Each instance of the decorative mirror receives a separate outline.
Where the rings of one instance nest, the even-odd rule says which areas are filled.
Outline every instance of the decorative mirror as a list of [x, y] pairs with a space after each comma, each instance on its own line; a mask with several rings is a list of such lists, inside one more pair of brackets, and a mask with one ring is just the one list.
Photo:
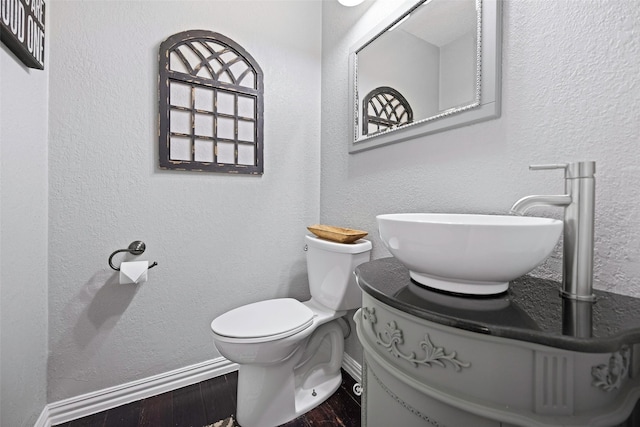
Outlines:
[[353, 153], [499, 117], [500, 113], [501, 67], [501, 0], [414, 0], [410, 0], [371, 31], [352, 48], [349, 56], [350, 86], [349, 91], [353, 104], [350, 113], [353, 132], [349, 138], [349, 151]]
[[167, 169], [204, 171], [259, 175], [263, 174], [263, 100], [264, 92], [263, 73], [257, 62], [241, 45], [221, 34], [204, 30], [191, 30], [172, 35], [161, 44], [159, 54], [159, 143], [160, 167]]

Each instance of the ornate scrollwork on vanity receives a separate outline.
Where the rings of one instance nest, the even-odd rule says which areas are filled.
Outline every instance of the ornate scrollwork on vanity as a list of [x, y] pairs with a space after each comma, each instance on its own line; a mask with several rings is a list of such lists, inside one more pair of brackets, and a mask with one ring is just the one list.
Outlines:
[[592, 372], [593, 380], [592, 385], [600, 388], [606, 392], [608, 392], [619, 389], [623, 382], [628, 376], [629, 372], [631, 349], [625, 344], [620, 351], [613, 353], [609, 359], [608, 364], [602, 364], [592, 367], [591, 374]]
[[[355, 270], [363, 293], [363, 307], [355, 315], [358, 336], [363, 347], [363, 427], [398, 425], [406, 427], [443, 426], [483, 426], [504, 427], [527, 426], [621, 426], [630, 417], [640, 396], [640, 356], [634, 356], [640, 342], [640, 300], [597, 291], [598, 301], [593, 308], [593, 329], [590, 337], [563, 335], [562, 302], [557, 290], [558, 283], [532, 278], [523, 278], [512, 282], [508, 293], [491, 299], [474, 299], [434, 293], [419, 286], [410, 280], [408, 270], [392, 257], [364, 263]], [[615, 314], [607, 318], [607, 309]]]
[[445, 349], [441, 347], [437, 347], [431, 342], [428, 332], [424, 336], [424, 340], [419, 342], [419, 347], [421, 347], [424, 353], [424, 357], [420, 358], [416, 357], [416, 352], [412, 351], [406, 355], [397, 347], [404, 344], [403, 331], [397, 326], [396, 321], [392, 321], [386, 325], [383, 332], [376, 332], [376, 326], [377, 320], [375, 316], [375, 308], [362, 307], [362, 318], [368, 322], [374, 334], [378, 338], [375, 342], [389, 351], [394, 356], [405, 360], [414, 366], [423, 365], [430, 367], [436, 365], [445, 368], [445, 362], [450, 363], [458, 372], [463, 368], [468, 368], [472, 364], [463, 362], [457, 359], [456, 351], [447, 354]]

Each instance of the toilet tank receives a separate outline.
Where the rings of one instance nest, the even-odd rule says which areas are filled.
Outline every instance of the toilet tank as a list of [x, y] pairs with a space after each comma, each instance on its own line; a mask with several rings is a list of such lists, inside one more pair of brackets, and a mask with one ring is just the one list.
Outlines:
[[360, 264], [370, 260], [370, 253], [372, 246], [370, 241], [362, 239], [350, 244], [332, 242], [314, 236], [305, 236], [308, 277], [311, 295], [313, 300], [333, 310], [338, 311], [354, 309], [361, 306], [361, 291], [355, 280], [353, 273], [355, 268]]

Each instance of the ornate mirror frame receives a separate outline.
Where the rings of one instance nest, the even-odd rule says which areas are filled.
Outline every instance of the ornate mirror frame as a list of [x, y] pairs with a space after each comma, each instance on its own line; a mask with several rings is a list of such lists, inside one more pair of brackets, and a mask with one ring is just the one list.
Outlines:
[[425, 3], [434, 0], [407, 0], [394, 12], [369, 32], [350, 49], [349, 58], [349, 94], [352, 105], [349, 109], [351, 131], [349, 135], [349, 153], [354, 153], [412, 139], [418, 137], [500, 117], [501, 111], [502, 18], [502, 7], [501, 0], [476, 0], [478, 11], [478, 60], [476, 101], [460, 108], [453, 108], [424, 119], [416, 118], [412, 122], [369, 135], [360, 135], [359, 130], [362, 126], [362, 107], [360, 103], [365, 94], [358, 94], [358, 60], [357, 56], [360, 51], [395, 25], [399, 24], [407, 15]]

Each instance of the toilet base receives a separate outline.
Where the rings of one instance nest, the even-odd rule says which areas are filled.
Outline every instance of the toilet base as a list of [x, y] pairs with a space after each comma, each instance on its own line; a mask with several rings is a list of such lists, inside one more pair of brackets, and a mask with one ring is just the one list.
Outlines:
[[332, 321], [317, 328], [313, 335], [290, 356], [280, 364], [260, 365], [239, 365], [237, 407], [237, 420], [242, 427], [275, 427], [294, 419], [321, 404], [339, 388], [342, 381], [341, 368], [344, 340], [344, 332], [338, 321]]
[[316, 386], [311, 389], [300, 389], [296, 391], [295, 401], [296, 415], [292, 419], [305, 413], [318, 406], [326, 400], [340, 387], [342, 380], [341, 372], [337, 372], [335, 376]]
[[[242, 372], [239, 373], [237, 420], [242, 427], [274, 427], [290, 421], [306, 413], [326, 401], [340, 386], [342, 382], [341, 372], [339, 371], [321, 383], [311, 388], [299, 388], [294, 391], [295, 396], [292, 400], [287, 395], [287, 390], [293, 390], [293, 383], [288, 381], [278, 389], [269, 387], [269, 404], [255, 394], [267, 392], [253, 381], [249, 384], [242, 384]], [[273, 375], [267, 373], [264, 378], [272, 384]], [[246, 388], [251, 390], [245, 393]]]

